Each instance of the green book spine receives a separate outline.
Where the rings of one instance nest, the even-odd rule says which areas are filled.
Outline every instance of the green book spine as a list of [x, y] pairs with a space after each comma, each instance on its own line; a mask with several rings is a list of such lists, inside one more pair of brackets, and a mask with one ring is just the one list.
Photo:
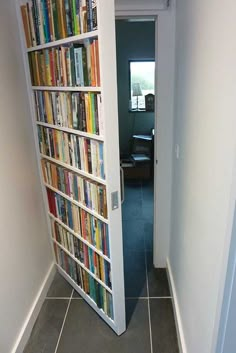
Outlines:
[[55, 39], [57, 40], [60, 39], [58, 23], [58, 17], [57, 4], [57, 0], [52, 0], [52, 5], [53, 19], [55, 35]]
[[72, 21], [72, 26], [73, 34], [76, 35], [78, 34], [78, 27], [76, 13], [76, 0], [70, 0], [71, 15]]

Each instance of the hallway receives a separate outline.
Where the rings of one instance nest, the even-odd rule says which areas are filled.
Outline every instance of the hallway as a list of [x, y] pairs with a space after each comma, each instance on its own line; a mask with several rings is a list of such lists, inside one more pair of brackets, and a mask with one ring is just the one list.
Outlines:
[[118, 353], [128, 353], [132, 352], [139, 353], [178, 353], [178, 349], [175, 325], [173, 314], [172, 303], [165, 269], [154, 269], [152, 265], [152, 226], [153, 218], [151, 210], [153, 209], [153, 189], [150, 183], [137, 182], [133, 183], [128, 182], [125, 186], [126, 201], [123, 205], [123, 233], [124, 241], [126, 308], [127, 330], [122, 336], [118, 337], [80, 297], [60, 275], [56, 274], [33, 330], [29, 341], [25, 349], [24, 353]]

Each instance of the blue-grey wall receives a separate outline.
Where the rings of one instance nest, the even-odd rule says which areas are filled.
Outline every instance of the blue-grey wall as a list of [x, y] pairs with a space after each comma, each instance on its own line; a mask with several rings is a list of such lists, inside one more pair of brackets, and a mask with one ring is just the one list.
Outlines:
[[128, 111], [129, 105], [129, 60], [142, 59], [155, 59], [155, 22], [130, 22], [123, 20], [116, 20], [117, 64], [118, 88], [119, 129], [120, 145], [121, 154], [128, 154], [130, 151], [130, 146], [132, 135], [135, 133], [150, 133], [150, 129], [154, 127], [154, 113], [151, 112], [147, 113], [144, 112], [132, 113]]

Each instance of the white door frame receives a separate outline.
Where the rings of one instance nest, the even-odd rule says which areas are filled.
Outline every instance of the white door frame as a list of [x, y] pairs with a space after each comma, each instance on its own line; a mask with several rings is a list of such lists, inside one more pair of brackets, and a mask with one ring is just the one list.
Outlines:
[[173, 120], [174, 91], [175, 33], [175, 6], [174, 3], [166, 10], [128, 10], [116, 11], [116, 19], [123, 19], [133, 17], [151, 17], [155, 19], [155, 60], [156, 64], [155, 85], [155, 107], [155, 131], [154, 172], [154, 221], [153, 254], [153, 262], [155, 267], [166, 267], [166, 262], [169, 252], [169, 243], [171, 227], [171, 200], [172, 178]]

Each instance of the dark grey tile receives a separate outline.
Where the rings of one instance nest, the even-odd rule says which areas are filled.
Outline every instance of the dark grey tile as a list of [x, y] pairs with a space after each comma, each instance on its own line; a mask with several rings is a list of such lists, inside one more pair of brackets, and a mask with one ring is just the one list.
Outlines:
[[74, 298], [78, 299], [77, 298], [83, 299], [82, 298], [79, 293], [78, 293], [75, 289], [73, 293], [72, 299], [76, 299]]
[[124, 265], [125, 287], [125, 293], [126, 297], [143, 297], [147, 296], [147, 289], [146, 274], [145, 253], [140, 251], [132, 251], [124, 250]]
[[27, 344], [24, 350], [24, 353], [54, 353], [59, 336], [62, 325], [68, 304], [68, 300], [66, 299], [56, 300], [58, 299], [46, 299], [42, 307], [38, 317], [32, 331], [31, 335]]
[[153, 251], [153, 224], [152, 222], [148, 222], [144, 221], [144, 234], [145, 246], [145, 250], [149, 251]]
[[73, 289], [71, 285], [61, 276], [59, 272], [56, 272], [54, 279], [51, 285], [47, 294], [47, 297], [61, 297], [70, 298], [71, 294]]
[[125, 194], [125, 200], [128, 201], [137, 201], [141, 200], [142, 193], [141, 184], [142, 183], [126, 183], [125, 186], [125, 191], [124, 196]]
[[129, 250], [144, 251], [144, 228], [145, 226], [144, 221], [140, 220], [136, 220], [126, 221], [124, 219], [122, 223], [123, 227], [123, 245], [124, 249]]
[[142, 219], [151, 223], [153, 223], [153, 216], [154, 210], [152, 202], [151, 204], [144, 203], [144, 205], [142, 205]]
[[142, 185], [142, 198], [144, 202], [147, 201], [152, 202], [153, 204], [154, 200], [154, 189], [152, 184], [148, 183]]
[[150, 299], [150, 308], [152, 331], [153, 353], [179, 353], [175, 324], [171, 299]]
[[139, 201], [125, 201], [122, 206], [122, 219], [125, 220], [134, 220], [141, 219], [142, 213], [142, 207], [141, 200], [137, 200]]
[[79, 353], [90, 353], [94, 352], [101, 353], [128, 353], [132, 352], [139, 353], [150, 353], [150, 343], [148, 319], [148, 314], [147, 301], [141, 301], [136, 302], [129, 299], [126, 303], [128, 317], [130, 317], [129, 324], [126, 332], [122, 335], [118, 337], [89, 306], [84, 301], [76, 300], [72, 300], [60, 341], [57, 353]]
[[168, 280], [166, 270], [165, 268], [154, 268], [153, 263], [153, 257], [152, 252], [147, 252], [147, 264], [148, 276], [149, 296], [152, 297], [166, 297], [170, 296], [170, 292]]

